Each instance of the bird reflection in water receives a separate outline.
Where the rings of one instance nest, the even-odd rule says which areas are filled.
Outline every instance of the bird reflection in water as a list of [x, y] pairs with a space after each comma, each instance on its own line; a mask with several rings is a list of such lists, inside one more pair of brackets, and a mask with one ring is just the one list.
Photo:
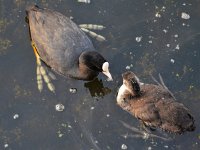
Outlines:
[[111, 93], [111, 89], [107, 88], [109, 87], [104, 87], [103, 83], [101, 79], [95, 78], [94, 80], [86, 83], [84, 85], [89, 91], [91, 96], [97, 98], [98, 101], [98, 98], [102, 98], [106, 95], [110, 93]]

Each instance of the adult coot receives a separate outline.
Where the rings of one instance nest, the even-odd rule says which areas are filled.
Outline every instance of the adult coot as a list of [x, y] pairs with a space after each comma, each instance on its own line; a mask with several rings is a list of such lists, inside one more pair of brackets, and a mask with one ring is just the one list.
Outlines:
[[173, 95], [162, 85], [147, 84], [141, 83], [136, 75], [133, 72], [129, 71], [122, 74], [123, 84], [120, 88], [117, 97], [117, 104], [125, 110], [140, 120], [146, 125], [152, 127], [158, 127], [164, 130], [175, 133], [182, 133], [185, 131], [192, 131], [195, 129], [194, 120], [188, 109], [182, 104], [175, 101]]
[[27, 13], [27, 20], [29, 25], [29, 29], [33, 48], [37, 59], [37, 76], [38, 86], [39, 90], [42, 90], [42, 76], [51, 91], [54, 91], [54, 88], [44, 68], [42, 67], [40, 59], [47, 65], [55, 71], [62, 75], [71, 77], [76, 79], [83, 80], [92, 80], [101, 72], [105, 74], [112, 81], [112, 77], [109, 71], [109, 64], [103, 56], [95, 50], [91, 41], [81, 29], [71, 20], [65, 16], [58, 12], [52, 10], [40, 8], [35, 5], [28, 7], [26, 11]]

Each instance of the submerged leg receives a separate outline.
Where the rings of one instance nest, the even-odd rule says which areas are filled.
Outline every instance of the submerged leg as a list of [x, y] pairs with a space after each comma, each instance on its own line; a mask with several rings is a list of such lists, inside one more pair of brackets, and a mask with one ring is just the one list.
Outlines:
[[51, 80], [47, 74], [47, 72], [43, 66], [42, 65], [42, 61], [41, 63], [40, 57], [37, 51], [37, 49], [34, 43], [35, 42], [31, 42], [31, 44], [33, 48], [36, 58], [37, 68], [36, 72], [37, 74], [37, 78], [38, 90], [41, 92], [43, 88], [43, 78], [45, 82], [46, 83], [48, 88], [50, 91], [55, 93], [55, 88], [51, 81]]
[[151, 76], [154, 81], [155, 82], [160, 86], [167, 90], [170, 95], [174, 98], [175, 101], [176, 99], [172, 92], [168, 89], [163, 80], [162, 76], [159, 74], [160, 84], [151, 74]]
[[138, 129], [133, 126], [131, 126], [126, 123], [122, 121], [120, 121], [125, 128], [126, 126], [126, 128], [131, 130], [136, 133], [138, 133], [133, 135], [134, 134], [128, 134], [128, 133], [124, 135], [121, 135], [126, 138], [131, 137], [138, 138], [142, 138], [146, 140], [150, 138], [150, 137], [153, 138], [157, 138], [161, 139], [165, 141], [171, 140], [171, 138], [164, 137], [147, 132], [143, 131], [142, 131]]
[[[140, 127], [141, 127], [141, 130], [144, 130], [146, 133], [151, 133], [150, 129], [151, 130], [151, 127], [148, 127], [144, 122], [140, 120]], [[153, 128], [152, 128], [153, 129]], [[153, 130], [152, 131], [153, 131]]]
[[162, 85], [169, 93], [174, 99], [175, 100], [176, 100], [175, 96], [173, 94], [168, 88], [165, 84], [161, 75], [160, 74], [159, 72], [159, 78]]
[[97, 34], [96, 33], [85, 28], [82, 28], [80, 29], [87, 33], [92, 37], [101, 42], [106, 40], [105, 37], [102, 36]]

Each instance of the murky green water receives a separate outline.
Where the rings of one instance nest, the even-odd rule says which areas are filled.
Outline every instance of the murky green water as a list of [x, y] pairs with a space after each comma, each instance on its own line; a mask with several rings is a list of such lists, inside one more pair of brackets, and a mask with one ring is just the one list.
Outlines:
[[[98, 32], [107, 38], [106, 42], [100, 43], [92, 39], [97, 50], [105, 56], [111, 65], [111, 71], [114, 78], [114, 82], [107, 82], [104, 77], [100, 75], [99, 78], [106, 88], [101, 91], [102, 84], [97, 82], [93, 83], [87, 83], [71, 79], [67, 79], [57, 75], [57, 79], [54, 83], [56, 87], [56, 94], [51, 93], [45, 88], [41, 94], [37, 89], [36, 78], [36, 64], [34, 54], [30, 44], [27, 25], [24, 20], [25, 16], [25, 7], [32, 1], [18, 0], [0, 0], [0, 103], [1, 107], [0, 112], [0, 149], [21, 150], [64, 150], [68, 149], [79, 150], [104, 150], [109, 149], [116, 150], [121, 149], [123, 143], [128, 150], [147, 149], [191, 149], [196, 150], [200, 148], [200, 130], [199, 126], [200, 122], [200, 79], [199, 81], [200, 71], [200, 1], [196, 0], [190, 1], [184, 1], [180, 0], [176, 1], [168, 0], [163, 1], [149, 0], [142, 0], [138, 1], [134, 0], [103, 0], [99, 1], [93, 0], [91, 4], [81, 4], [74, 0], [60, 0], [56, 1], [50, 0], [41, 0], [35, 1], [39, 6], [51, 8], [68, 16], [74, 16], [74, 21], [78, 24], [85, 23], [102, 24], [107, 27], [104, 31]], [[125, 138], [121, 136], [128, 133], [136, 136], [136, 133], [124, 127], [120, 120], [139, 129], [140, 125], [138, 121], [116, 105], [116, 95], [118, 87], [121, 85], [121, 73], [130, 68], [133, 71], [145, 82], [153, 82], [149, 74], [153, 74], [156, 78], [160, 72], [169, 89], [173, 92], [179, 102], [184, 103], [191, 111], [195, 117], [196, 131], [180, 135], [166, 134], [173, 140], [167, 141], [156, 138], [150, 138], [146, 140], [140, 138]], [[56, 112], [54, 106], [59, 103], [65, 105], [65, 112]], [[182, 11], [190, 15], [190, 19], [181, 19]], [[77, 88], [77, 93], [73, 94], [69, 92], [69, 88]], [[153, 134], [164, 136], [164, 132], [152, 131]], [[14, 114], [19, 114], [19, 119], [13, 119]], [[98, 90], [106, 95], [95, 94]], [[142, 38], [140, 42], [136, 42], [136, 37]]]

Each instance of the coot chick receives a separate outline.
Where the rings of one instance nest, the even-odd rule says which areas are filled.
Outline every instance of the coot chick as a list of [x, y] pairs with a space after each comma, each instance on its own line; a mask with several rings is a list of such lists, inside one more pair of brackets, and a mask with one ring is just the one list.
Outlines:
[[153, 127], [157, 127], [169, 132], [181, 134], [185, 131], [192, 131], [195, 129], [194, 120], [188, 109], [184, 105], [180, 103], [175, 101], [173, 95], [165, 88], [161, 85], [147, 84], [141, 83], [136, 75], [133, 72], [129, 71], [122, 74], [123, 84], [120, 88], [118, 92], [117, 99], [117, 103], [120, 107], [128, 112], [140, 120], [147, 126]]
[[[112, 81], [112, 77], [109, 71], [109, 64], [106, 60], [101, 54], [96, 51], [91, 41], [87, 36], [72, 20], [58, 12], [48, 9], [39, 8], [38, 6], [34, 5], [33, 6], [29, 6], [26, 10], [30, 33], [32, 45], [37, 59], [37, 64], [39, 68], [37, 74], [41, 75], [45, 78], [43, 75], [44, 73], [46, 76], [46, 72], [42, 73], [41, 68], [41, 60], [47, 65], [55, 71], [64, 76], [68, 76], [80, 80], [92, 80], [101, 72], [105, 74]], [[38, 77], [39, 80], [42, 77]], [[48, 79], [47, 82], [48, 85]]]

